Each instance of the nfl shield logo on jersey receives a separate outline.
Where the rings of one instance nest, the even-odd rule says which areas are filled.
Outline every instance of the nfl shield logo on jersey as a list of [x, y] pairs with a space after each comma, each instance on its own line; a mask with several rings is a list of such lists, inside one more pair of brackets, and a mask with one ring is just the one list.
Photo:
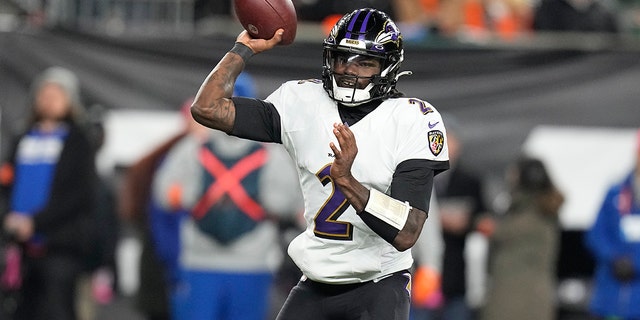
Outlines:
[[444, 136], [442, 132], [438, 130], [428, 131], [428, 138], [429, 142], [430, 150], [434, 156], [438, 156], [442, 150], [444, 145]]

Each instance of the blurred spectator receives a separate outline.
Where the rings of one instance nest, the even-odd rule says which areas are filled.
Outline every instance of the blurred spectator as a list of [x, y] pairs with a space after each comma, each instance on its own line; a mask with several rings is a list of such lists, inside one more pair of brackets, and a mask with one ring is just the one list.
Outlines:
[[[115, 252], [120, 229], [116, 208], [116, 196], [114, 188], [114, 183], [111, 176], [99, 176], [96, 189], [95, 205], [93, 210], [95, 222], [95, 227], [92, 233], [91, 249], [86, 262], [86, 271], [89, 275], [81, 279], [79, 287], [78, 297], [79, 313], [80, 319], [94, 319], [98, 305], [105, 305], [111, 303], [114, 296], [116, 279]], [[104, 108], [99, 105], [93, 105], [88, 110], [88, 133], [95, 152], [98, 153], [104, 144], [105, 132], [103, 122]]]
[[398, 19], [398, 24], [405, 27], [401, 29], [406, 31], [402, 33], [408, 41], [419, 41], [424, 40], [431, 34], [439, 34], [446, 37], [454, 37], [474, 41], [484, 40], [493, 34], [509, 40], [531, 29], [533, 7], [530, 0], [449, 0], [445, 1], [435, 0], [394, 0], [393, 4], [394, 12]]
[[617, 8], [618, 19], [620, 27], [620, 31], [629, 34], [633, 36], [637, 39], [640, 38], [640, 1], [636, 0], [618, 0], [618, 10]]
[[287, 154], [279, 148], [229, 136], [224, 133], [210, 130], [193, 121], [194, 130], [171, 149], [156, 174], [153, 186], [153, 196], [165, 212], [188, 211], [189, 215], [180, 224], [179, 276], [174, 295], [174, 320], [194, 319], [264, 320], [268, 314], [274, 273], [282, 258], [277, 221], [284, 219], [293, 219], [302, 207], [296, 171]]
[[268, 319], [275, 319], [290, 292], [298, 283], [303, 274], [293, 260], [287, 253], [288, 244], [299, 234], [304, 231], [304, 222], [302, 214], [302, 207], [300, 213], [295, 217], [278, 218], [279, 234], [279, 242], [280, 248], [283, 254], [283, 259], [276, 270], [273, 282], [274, 285], [271, 291], [271, 308]]
[[522, 34], [532, 31], [533, 24], [534, 6], [534, 0], [485, 0], [485, 9], [490, 20], [490, 30], [505, 40], [510, 40]]
[[412, 294], [411, 319], [426, 319], [432, 310], [440, 306], [442, 302], [441, 284], [442, 258], [444, 246], [437, 196], [435, 190], [430, 200], [428, 218], [426, 221], [421, 234], [416, 244], [412, 249], [414, 257], [415, 270], [412, 282]]
[[403, 39], [406, 41], [423, 41], [430, 35], [437, 22], [437, 0], [430, 1], [414, 0], [396, 0], [392, 2], [393, 12], [399, 27], [403, 32]]
[[[89, 271], [99, 271], [114, 272], [115, 268], [115, 252], [119, 230], [118, 219], [116, 207], [116, 196], [114, 188], [114, 183], [111, 176], [98, 176], [98, 181], [96, 191], [95, 214], [96, 224], [100, 227], [95, 230], [95, 239], [93, 248], [87, 262], [87, 267]], [[88, 133], [96, 154], [100, 151], [104, 144], [105, 136], [105, 129], [103, 123], [104, 110], [102, 106], [98, 105], [93, 105], [88, 110]]]
[[343, 15], [356, 9], [369, 7], [387, 12], [392, 13], [391, 6], [391, 1], [385, 0], [362, 0], [340, 1], [314, 0], [293, 0], [299, 20], [308, 21], [314, 21], [318, 22], [322, 20], [326, 17], [335, 14]]
[[485, 16], [484, 4], [481, 0], [448, 0], [440, 2], [439, 9], [439, 15], [438, 26], [442, 35], [450, 37], [455, 37], [461, 34], [473, 35], [474, 38], [485, 37], [488, 31]]
[[444, 299], [444, 304], [432, 314], [432, 318], [439, 319], [456, 320], [471, 319], [471, 311], [466, 299], [467, 286], [466, 277], [466, 263], [464, 255], [467, 237], [475, 228], [476, 221], [486, 211], [481, 180], [476, 174], [463, 167], [459, 161], [463, 146], [461, 138], [462, 129], [456, 119], [450, 115], [442, 115], [447, 127], [447, 136], [449, 147], [450, 170], [440, 174], [434, 179], [435, 192], [439, 205], [440, 217], [444, 242], [444, 252], [442, 270], [442, 292]]
[[533, 26], [534, 30], [538, 31], [593, 32], [604, 32], [613, 33], [618, 32], [618, 24], [615, 11], [600, 0], [542, 0], [535, 10]]
[[586, 245], [592, 252], [596, 261], [596, 269], [594, 283], [594, 291], [590, 307], [592, 314], [602, 319], [640, 319], [640, 151], [640, 131], [638, 131], [637, 154], [634, 168], [625, 179], [608, 190], [594, 224], [588, 232], [586, 238]]
[[[171, 265], [164, 262], [159, 255], [155, 240], [161, 238], [168, 242], [173, 239], [175, 243], [173, 249], [177, 251], [177, 229], [172, 233], [170, 229], [164, 229], [164, 233], [161, 237], [154, 235], [151, 220], [155, 207], [151, 201], [151, 186], [156, 170], [169, 150], [186, 135], [191, 115], [183, 112], [185, 119], [185, 129], [169, 139], [140, 159], [128, 168], [123, 178], [123, 183], [118, 195], [119, 205], [119, 214], [124, 221], [131, 224], [141, 233], [142, 251], [140, 258], [139, 278], [140, 284], [135, 299], [135, 307], [149, 320], [159, 320], [170, 319], [169, 297], [170, 289], [170, 280], [171, 271], [166, 267]], [[172, 249], [165, 247], [161, 249], [166, 252]], [[165, 261], [172, 262], [169, 257]], [[152, 221], [159, 223], [156, 219]]]
[[490, 261], [487, 300], [482, 313], [482, 320], [509, 320], [513, 319], [550, 320], [555, 319], [556, 260], [560, 233], [558, 219], [558, 211], [564, 200], [563, 196], [555, 187], [543, 163], [537, 159], [522, 157], [508, 171], [507, 180], [511, 201], [506, 213], [496, 222], [490, 243]]
[[22, 245], [24, 278], [22, 279], [21, 296], [16, 313], [16, 319], [76, 319], [75, 296], [77, 280], [86, 267], [86, 261], [94, 239], [93, 209], [97, 179], [94, 149], [84, 127], [84, 111], [80, 98], [80, 85], [75, 73], [60, 67], [53, 67], [46, 70], [33, 81], [31, 102], [32, 114], [25, 132], [20, 135], [12, 149], [8, 162], [2, 166], [3, 195], [9, 198], [9, 212], [4, 212], [4, 235], [9, 234]]

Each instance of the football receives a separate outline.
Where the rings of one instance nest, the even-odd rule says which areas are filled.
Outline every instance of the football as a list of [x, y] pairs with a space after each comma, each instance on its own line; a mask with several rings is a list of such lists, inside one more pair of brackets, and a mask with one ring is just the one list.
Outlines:
[[295, 39], [297, 28], [297, 16], [292, 0], [233, 0], [236, 16], [243, 27], [253, 38], [268, 39], [272, 38], [276, 31], [281, 28], [285, 30], [280, 45], [287, 45], [292, 43]]

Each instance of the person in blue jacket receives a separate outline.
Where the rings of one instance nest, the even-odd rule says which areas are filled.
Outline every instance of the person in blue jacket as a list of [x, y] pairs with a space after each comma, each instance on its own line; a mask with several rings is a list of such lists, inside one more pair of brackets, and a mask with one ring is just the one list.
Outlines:
[[594, 224], [586, 234], [586, 244], [593, 254], [596, 261], [596, 267], [593, 296], [590, 306], [590, 312], [599, 319], [623, 319], [627, 320], [640, 319], [640, 131], [639, 129], [636, 165], [632, 172], [621, 182], [610, 188], [603, 202]]
[[0, 168], [0, 199], [9, 207], [0, 209], [2, 224], [0, 235], [9, 238], [18, 243], [22, 251], [21, 262], [22, 278], [15, 318], [21, 320], [44, 319], [77, 320], [75, 307], [77, 282], [85, 270], [87, 259], [94, 248], [96, 229], [94, 210], [98, 181], [95, 165], [95, 149], [86, 128], [86, 114], [81, 97], [81, 81], [73, 71], [59, 66], [54, 66], [46, 69], [33, 80], [28, 104], [30, 116], [23, 131], [19, 134], [11, 147], [9, 156]]

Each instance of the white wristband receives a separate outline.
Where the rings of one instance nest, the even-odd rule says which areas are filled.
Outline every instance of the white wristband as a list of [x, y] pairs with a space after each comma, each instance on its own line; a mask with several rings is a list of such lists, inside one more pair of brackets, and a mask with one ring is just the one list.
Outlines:
[[402, 230], [407, 220], [411, 207], [408, 202], [402, 202], [391, 197], [375, 189], [370, 189], [370, 196], [364, 210], [374, 216], [397, 229]]

